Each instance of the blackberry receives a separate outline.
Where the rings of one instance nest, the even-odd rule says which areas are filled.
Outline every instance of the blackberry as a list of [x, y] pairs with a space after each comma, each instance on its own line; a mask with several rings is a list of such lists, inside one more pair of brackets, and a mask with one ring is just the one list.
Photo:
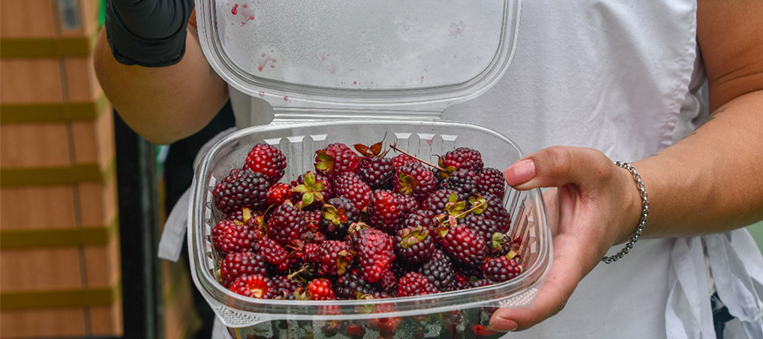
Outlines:
[[506, 256], [497, 256], [487, 261], [484, 271], [487, 278], [495, 282], [502, 282], [510, 280], [517, 277], [522, 273], [523, 269], [522, 265], [517, 264], [515, 259], [510, 259]]
[[393, 178], [393, 188], [395, 192], [413, 196], [419, 202], [427, 198], [431, 193], [435, 191], [437, 184], [437, 179], [434, 173], [419, 162], [410, 162], [397, 169]]
[[510, 230], [511, 220], [510, 215], [504, 206], [502, 198], [491, 194], [487, 194], [483, 196], [487, 202], [488, 206], [482, 214], [486, 217], [492, 220], [496, 223], [496, 230], [501, 233], [506, 233]]
[[346, 145], [341, 143], [332, 143], [320, 150], [316, 151], [315, 162], [315, 168], [317, 172], [329, 178], [333, 178], [343, 173], [352, 173], [356, 172], [359, 166], [359, 156]]
[[315, 254], [309, 256], [310, 262], [318, 265], [317, 271], [319, 276], [335, 276], [344, 274], [346, 269], [351, 265], [353, 259], [352, 248], [348, 243], [336, 240], [329, 240], [321, 243], [318, 248]]
[[228, 253], [235, 252], [239, 252], [247, 250], [251, 250], [253, 244], [256, 240], [255, 233], [251, 227], [247, 225], [238, 223], [232, 220], [225, 219], [218, 222], [212, 230], [212, 239], [214, 248], [218, 251], [221, 256], [225, 256]]
[[272, 212], [268, 221], [268, 236], [282, 246], [285, 247], [289, 245], [295, 240], [299, 239], [307, 230], [307, 224], [301, 212], [294, 206], [288, 203], [279, 206]]
[[255, 210], [260, 209], [265, 207], [267, 202], [267, 194], [270, 184], [264, 175], [244, 169], [233, 169], [221, 182], [217, 184], [212, 193], [215, 207], [226, 215], [231, 214], [245, 207]]
[[379, 190], [372, 192], [368, 207], [368, 224], [372, 227], [376, 228], [390, 234], [394, 234], [397, 228], [401, 214], [398, 208], [398, 202], [395, 195], [388, 191]]
[[424, 210], [430, 211], [436, 214], [446, 213], [446, 208], [449, 202], [457, 202], [465, 200], [454, 190], [448, 189], [441, 189], [434, 192], [427, 197], [421, 204], [421, 208]]
[[356, 208], [360, 211], [366, 211], [370, 198], [372, 192], [370, 187], [355, 173], [348, 172], [340, 174], [335, 178], [333, 183], [336, 196], [342, 196], [353, 202]]
[[468, 228], [464, 225], [459, 225], [448, 230], [442, 237], [441, 243], [446, 252], [454, 259], [456, 263], [462, 265], [467, 269], [479, 267], [484, 260], [487, 251], [484, 237], [480, 234]]
[[409, 214], [415, 211], [419, 208], [419, 205], [415, 198], [411, 196], [393, 192], [393, 196], [394, 195], [398, 202], [398, 209], [400, 212], [401, 217]]
[[458, 192], [459, 196], [465, 199], [474, 195], [477, 194], [477, 182], [476, 178], [477, 174], [472, 170], [462, 168], [457, 170], [450, 174], [448, 178], [442, 181], [442, 187], [446, 189], [451, 189]]
[[306, 210], [320, 210], [324, 202], [333, 197], [333, 190], [329, 179], [325, 176], [308, 171], [297, 178], [297, 180], [291, 182], [291, 202], [295, 205], [301, 202], [301, 209]]
[[415, 271], [420, 273], [424, 276], [441, 291], [450, 291], [456, 289], [456, 282], [455, 271], [451, 262], [451, 260], [441, 249], [436, 249], [428, 260], [419, 266], [415, 268]]
[[477, 175], [476, 180], [477, 192], [482, 195], [489, 194], [502, 198], [504, 196], [506, 184], [503, 172], [495, 168], [484, 167]]
[[265, 262], [261, 256], [250, 251], [246, 251], [244, 252], [238, 252], [228, 253], [223, 259], [220, 264], [220, 276], [222, 284], [227, 287], [237, 278], [242, 275], [258, 274], [264, 276], [268, 275], [267, 267]]
[[370, 295], [372, 296], [381, 295], [381, 293], [378, 289], [375, 284], [369, 283], [362, 279], [358, 271], [356, 270], [351, 270], [338, 278], [335, 288], [336, 296], [340, 299], [358, 299], [358, 294], [363, 295]]
[[232, 282], [229, 288], [232, 291], [238, 294], [249, 297], [259, 299], [272, 299], [276, 296], [275, 289], [271, 280], [265, 276], [257, 274], [245, 275], [240, 276]]
[[384, 273], [389, 270], [390, 265], [395, 259], [395, 255], [392, 243], [392, 238], [384, 232], [371, 228], [365, 228], [356, 224], [350, 227], [350, 238], [352, 246], [356, 253], [356, 262], [360, 272], [365, 280], [372, 283], [379, 281]]
[[439, 225], [436, 219], [437, 213], [433, 212], [433, 211], [421, 209], [413, 212], [407, 215], [401, 223], [400, 228], [408, 228], [423, 227], [430, 230], [430, 232], [435, 231], [439, 226]]
[[328, 200], [324, 205], [319, 223], [319, 229], [328, 237], [332, 239], [342, 239], [346, 236], [349, 225], [359, 220], [360, 213], [353, 203], [349, 200], [343, 197], [336, 197]]
[[247, 155], [245, 167], [251, 171], [263, 174], [271, 184], [278, 182], [283, 176], [287, 165], [285, 155], [279, 150], [273, 146], [262, 143], [253, 146], [251, 151]]
[[360, 177], [373, 189], [386, 189], [391, 188], [392, 177], [394, 174], [393, 162], [391, 158], [366, 157], [360, 165], [359, 173]]
[[424, 276], [417, 272], [409, 272], [399, 279], [397, 283], [397, 293], [398, 297], [403, 297], [421, 295], [431, 294], [439, 292], [435, 286]]
[[282, 299], [287, 299], [291, 300], [295, 299], [294, 292], [299, 288], [305, 285], [296, 280], [286, 275], [281, 276], [277, 276], [273, 278], [275, 291], [277, 296]]
[[440, 167], [446, 170], [446, 172], [440, 174], [445, 178], [449, 174], [459, 169], [466, 169], [478, 172], [484, 167], [480, 151], [465, 147], [460, 147], [448, 152], [440, 158], [438, 163]]
[[432, 255], [434, 247], [434, 242], [428, 228], [424, 228], [420, 226], [413, 228], [405, 228], [398, 231], [397, 232], [394, 239], [393, 244], [395, 250], [396, 256], [402, 260], [412, 264], [418, 263], [426, 260]]
[[287, 272], [290, 266], [289, 258], [289, 254], [283, 247], [273, 240], [267, 237], [262, 237], [256, 244], [256, 252], [262, 257], [264, 261], [270, 265], [275, 272], [282, 273]]
[[470, 214], [465, 217], [461, 223], [470, 229], [478, 232], [485, 239], [485, 243], [489, 245], [485, 248], [490, 253], [492, 238], [494, 233], [499, 232], [497, 225], [493, 220], [483, 215]]

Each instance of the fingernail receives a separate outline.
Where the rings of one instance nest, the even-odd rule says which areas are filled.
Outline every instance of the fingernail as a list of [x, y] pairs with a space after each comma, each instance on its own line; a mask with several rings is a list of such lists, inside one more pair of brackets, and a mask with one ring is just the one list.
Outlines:
[[526, 159], [514, 164], [505, 170], [504, 176], [508, 184], [511, 186], [519, 185], [528, 181], [535, 177], [535, 167], [534, 162], [530, 159]]
[[514, 321], [506, 318], [498, 317], [489, 323], [488, 328], [492, 330], [506, 332], [513, 332], [518, 328], [518, 324]]

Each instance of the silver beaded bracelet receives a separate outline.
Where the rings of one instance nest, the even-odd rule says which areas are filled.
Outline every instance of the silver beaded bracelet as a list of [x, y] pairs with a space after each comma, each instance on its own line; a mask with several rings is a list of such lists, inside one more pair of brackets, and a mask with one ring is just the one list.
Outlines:
[[642, 233], [648, 218], [649, 210], [649, 206], [648, 195], [645, 189], [645, 185], [642, 181], [640, 176], [635, 167], [634, 167], [628, 163], [617, 161], [614, 164], [625, 169], [632, 175], [640, 194], [642, 203], [642, 209], [641, 218], [636, 231], [629, 241], [621, 251], [614, 255], [602, 258], [602, 261], [607, 264], [614, 262], [624, 257], [633, 247]]

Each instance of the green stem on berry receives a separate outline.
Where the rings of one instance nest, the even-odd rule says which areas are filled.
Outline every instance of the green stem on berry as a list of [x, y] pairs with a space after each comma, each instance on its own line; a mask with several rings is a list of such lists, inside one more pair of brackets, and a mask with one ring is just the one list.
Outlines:
[[395, 143], [391, 143], [393, 144], [390, 144], [390, 148], [394, 149], [396, 151], [411, 157], [421, 162], [422, 163], [427, 165], [440, 171], [446, 171], [446, 170], [439, 166], [438, 166], [414, 156], [411, 154], [397, 147]]

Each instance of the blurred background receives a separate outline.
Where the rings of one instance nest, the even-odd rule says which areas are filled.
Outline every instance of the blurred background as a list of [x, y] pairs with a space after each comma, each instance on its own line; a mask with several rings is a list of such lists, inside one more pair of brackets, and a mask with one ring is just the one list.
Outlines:
[[[171, 145], [152, 145], [131, 131], [111, 108], [95, 77], [91, 54], [103, 21], [104, 0], [0, 0], [0, 338], [209, 338], [210, 312], [195, 292], [185, 257], [176, 263], [156, 259], [156, 251], [164, 219], [179, 197], [191, 183], [193, 158], [203, 143], [218, 132], [233, 125], [233, 117], [228, 104], [209, 126], [195, 135]], [[763, 248], [763, 227], [763, 223], [748, 227]]]

